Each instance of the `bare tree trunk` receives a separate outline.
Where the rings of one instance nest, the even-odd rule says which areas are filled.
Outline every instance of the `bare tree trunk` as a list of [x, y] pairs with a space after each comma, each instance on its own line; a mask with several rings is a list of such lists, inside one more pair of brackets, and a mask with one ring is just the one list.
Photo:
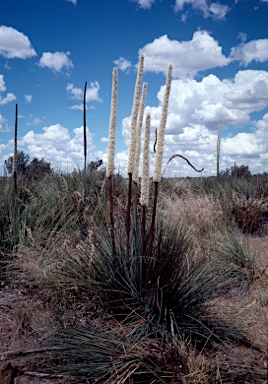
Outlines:
[[14, 191], [16, 196], [17, 194], [17, 136], [18, 118], [18, 104], [16, 104], [15, 117], [14, 136], [14, 147], [13, 166], [13, 170], [14, 186]]
[[84, 161], [83, 180], [83, 194], [85, 198], [86, 196], [86, 185], [87, 167], [87, 141], [86, 122], [86, 96], [87, 82], [85, 84], [84, 91], [84, 95], [83, 114], [84, 132]]

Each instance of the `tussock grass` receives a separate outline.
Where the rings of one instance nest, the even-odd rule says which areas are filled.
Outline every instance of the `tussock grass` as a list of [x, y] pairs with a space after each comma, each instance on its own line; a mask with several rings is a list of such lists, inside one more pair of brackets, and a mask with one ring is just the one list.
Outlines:
[[248, 241], [237, 234], [233, 233], [223, 236], [222, 240], [218, 242], [215, 252], [216, 252], [219, 262], [223, 267], [224, 265], [228, 268], [232, 268], [234, 274], [237, 274], [241, 280], [241, 282], [247, 282], [248, 285], [253, 282], [259, 275], [257, 258], [258, 256], [257, 252], [253, 249], [250, 249]]
[[198, 195], [190, 190], [179, 197], [175, 194], [170, 196], [165, 193], [163, 196], [163, 203], [170, 215], [175, 218], [180, 217], [184, 222], [184, 224], [190, 228], [193, 234], [192, 239], [196, 252], [207, 252], [209, 255], [209, 251], [222, 235], [222, 233], [226, 231], [226, 217], [219, 201], [211, 195], [202, 195], [199, 191]]
[[258, 175], [247, 178], [225, 177], [217, 179], [213, 178], [209, 178], [194, 180], [191, 181], [191, 189], [196, 192], [200, 191], [203, 194], [213, 195], [220, 203], [225, 216], [227, 220], [241, 231], [245, 233], [262, 234], [262, 228], [267, 221], [268, 215], [268, 175], [256, 176]]
[[11, 253], [14, 247], [20, 243], [20, 241], [23, 241], [24, 234], [23, 230], [24, 224], [24, 214], [23, 216], [24, 205], [19, 196], [15, 196], [13, 190], [13, 179], [6, 177], [2, 177], [0, 180], [0, 197], [1, 195], [0, 204], [0, 254]]

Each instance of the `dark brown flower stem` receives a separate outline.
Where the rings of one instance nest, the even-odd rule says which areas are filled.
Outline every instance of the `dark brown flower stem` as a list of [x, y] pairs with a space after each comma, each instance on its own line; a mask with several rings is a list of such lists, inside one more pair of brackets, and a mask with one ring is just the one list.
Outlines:
[[127, 249], [129, 249], [130, 233], [130, 217], [131, 209], [132, 191], [132, 173], [129, 173], [129, 178], [128, 195], [128, 202], [126, 216], [126, 224], [127, 242]]
[[139, 207], [138, 203], [139, 195], [138, 197], [139, 193], [139, 188], [137, 182], [134, 182], [133, 185], [133, 192], [134, 204], [134, 208], [136, 220], [136, 227], [138, 224], [138, 219], [139, 211], [138, 207]]
[[114, 224], [114, 219], [113, 202], [113, 191], [112, 180], [112, 176], [111, 174], [108, 178], [109, 192], [109, 196], [110, 214], [111, 234], [111, 238], [112, 242], [113, 252], [115, 251], [115, 241]]
[[87, 82], [85, 82], [84, 92], [83, 107], [83, 125], [84, 131], [83, 129], [84, 137], [84, 161], [83, 180], [83, 196], [86, 197], [86, 185], [87, 167], [87, 141], [86, 122], [86, 98]]
[[156, 211], [157, 205], [158, 196], [159, 182], [154, 181], [154, 203], [153, 207], [152, 220], [150, 232], [150, 240], [149, 251], [149, 255], [151, 255], [152, 251], [153, 244], [155, 232]]
[[146, 221], [146, 205], [142, 206], [142, 255], [144, 256], [146, 252]]

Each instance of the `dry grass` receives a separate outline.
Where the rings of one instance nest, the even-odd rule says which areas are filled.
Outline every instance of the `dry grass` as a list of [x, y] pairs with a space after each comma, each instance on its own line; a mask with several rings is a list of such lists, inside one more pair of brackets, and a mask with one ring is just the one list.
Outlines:
[[176, 195], [170, 197], [165, 195], [163, 197], [163, 203], [167, 210], [167, 212], [175, 218], [182, 217], [184, 222], [192, 231], [194, 235], [195, 247], [197, 253], [204, 250], [212, 247], [224, 233], [226, 229], [225, 226], [225, 216], [220, 204], [216, 199], [211, 196], [205, 195], [197, 195], [191, 192], [184, 194], [180, 197]]
[[224, 194], [224, 198], [222, 204], [225, 210], [233, 215], [235, 222], [237, 226], [242, 232], [249, 233], [253, 233], [257, 231], [261, 226], [263, 219], [263, 215], [268, 213], [268, 197], [266, 196], [256, 197], [258, 198], [251, 197], [247, 198], [243, 194], [233, 191], [232, 192], [231, 196]]
[[32, 349], [41, 344], [46, 339], [50, 337], [55, 331], [55, 319], [53, 313], [52, 308], [49, 309], [43, 301], [44, 294], [34, 290], [29, 291], [23, 284], [22, 280], [18, 285], [14, 283], [5, 285], [3, 282], [0, 292], [0, 384], [29, 384], [46, 383], [46, 381], [34, 380], [36, 379], [24, 376], [24, 372], [28, 372], [28, 362], [23, 362], [11, 363], [9, 356], [14, 356], [20, 351]]

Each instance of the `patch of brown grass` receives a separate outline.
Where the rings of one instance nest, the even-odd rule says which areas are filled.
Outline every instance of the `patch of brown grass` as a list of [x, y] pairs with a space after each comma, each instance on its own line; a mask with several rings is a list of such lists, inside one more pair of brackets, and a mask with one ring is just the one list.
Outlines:
[[265, 196], [256, 198], [252, 197], [247, 198], [240, 193], [233, 191], [232, 192], [231, 196], [223, 195], [225, 196], [222, 202], [223, 208], [227, 212], [232, 215], [237, 226], [242, 232], [249, 233], [253, 233], [259, 230], [262, 226], [263, 219], [264, 215], [268, 213], [268, 198]]
[[197, 251], [201, 248], [205, 249], [212, 246], [222, 234], [225, 230], [225, 220], [224, 213], [219, 202], [211, 196], [206, 195], [196, 194], [190, 192], [179, 197], [176, 195], [170, 197], [164, 196], [163, 201], [164, 206], [170, 215], [177, 218], [181, 217], [186, 225], [193, 231], [195, 242], [195, 248]]

